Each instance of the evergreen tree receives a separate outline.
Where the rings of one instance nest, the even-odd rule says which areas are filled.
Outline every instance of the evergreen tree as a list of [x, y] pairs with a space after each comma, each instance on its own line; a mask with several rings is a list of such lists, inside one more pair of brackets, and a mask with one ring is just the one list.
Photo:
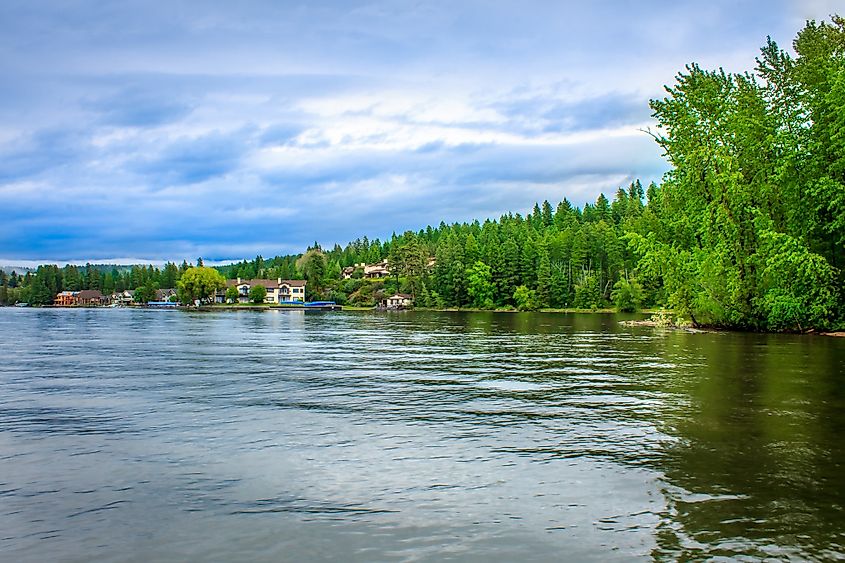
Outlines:
[[539, 247], [539, 253], [537, 270], [536, 301], [538, 307], [543, 308], [552, 306], [551, 296], [552, 292], [551, 266], [549, 256], [544, 244]]

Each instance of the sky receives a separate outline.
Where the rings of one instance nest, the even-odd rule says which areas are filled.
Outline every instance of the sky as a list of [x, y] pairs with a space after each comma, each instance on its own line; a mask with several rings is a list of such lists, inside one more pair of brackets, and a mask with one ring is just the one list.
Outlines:
[[334, 2], [3, 0], [0, 13], [0, 264], [129, 263], [203, 258], [211, 263], [301, 252], [315, 240], [327, 247], [366, 235], [372, 239], [445, 222], [481, 220], [531, 209], [535, 201], [567, 199], [580, 206], [635, 180], [659, 181], [668, 166], [646, 130], [654, 126], [648, 106], [689, 62], [732, 71], [750, 70], [768, 34], [786, 48], [806, 19], [827, 19], [839, 1], [668, 1], [549, 2], [348, 0]]

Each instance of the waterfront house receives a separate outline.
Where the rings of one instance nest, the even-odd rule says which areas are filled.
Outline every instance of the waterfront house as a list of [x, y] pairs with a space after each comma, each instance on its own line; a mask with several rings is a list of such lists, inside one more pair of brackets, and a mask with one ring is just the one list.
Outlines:
[[174, 301], [178, 298], [176, 289], [170, 288], [156, 290], [156, 301], [162, 302], [166, 302], [171, 300], [171, 298], [174, 298]]
[[75, 303], [75, 299], [79, 292], [71, 291], [63, 291], [58, 294], [54, 300], [54, 305], [64, 307], [73, 306]]
[[408, 294], [397, 293], [392, 296], [385, 298], [382, 302], [382, 307], [389, 309], [402, 309], [412, 307], [413, 303], [413, 297]]
[[109, 297], [109, 301], [113, 304], [123, 306], [131, 305], [134, 304], [134, 296], [132, 292], [128, 290], [125, 290], [121, 292], [115, 292]]
[[101, 292], [97, 290], [85, 290], [81, 291], [64, 291], [59, 293], [54, 300], [54, 305], [66, 307], [71, 306], [98, 306], [103, 304], [105, 299]]
[[[264, 279], [257, 279], [247, 280], [239, 278], [226, 281], [226, 288], [235, 287], [238, 292], [238, 303], [249, 303], [249, 292], [251, 288], [259, 285], [264, 287], [267, 292], [264, 302], [268, 304], [277, 304], [287, 302], [304, 302], [306, 281], [302, 280]], [[226, 290], [217, 291], [215, 298], [215, 303], [224, 303]]]
[[104, 303], [104, 295], [98, 290], [82, 290], [76, 296], [76, 300], [75, 304], [79, 306], [98, 306]]

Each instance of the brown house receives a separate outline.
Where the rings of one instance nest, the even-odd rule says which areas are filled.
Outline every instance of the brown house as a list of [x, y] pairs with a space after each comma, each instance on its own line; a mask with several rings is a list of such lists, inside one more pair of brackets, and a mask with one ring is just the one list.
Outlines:
[[65, 307], [74, 305], [75, 299], [79, 292], [68, 291], [64, 291], [57, 294], [54, 300], [54, 306], [60, 306]]
[[76, 296], [76, 300], [75, 305], [84, 306], [90, 306], [101, 305], [103, 302], [103, 294], [98, 290], [82, 290]]
[[100, 291], [96, 290], [85, 290], [81, 291], [64, 291], [59, 293], [54, 300], [54, 305], [63, 307], [78, 306], [95, 306], [104, 304], [106, 300]]

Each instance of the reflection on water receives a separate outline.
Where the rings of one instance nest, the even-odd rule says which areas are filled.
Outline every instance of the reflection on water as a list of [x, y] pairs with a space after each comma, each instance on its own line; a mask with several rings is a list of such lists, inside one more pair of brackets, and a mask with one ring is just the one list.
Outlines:
[[842, 439], [845, 422], [845, 340], [802, 336], [665, 333], [619, 326], [611, 315], [267, 312], [189, 313], [177, 311], [1, 309], [0, 326], [6, 342], [0, 376], [0, 549], [7, 560], [390, 560], [578, 560], [683, 559], [713, 557], [827, 560], [843, 556], [845, 529]]

